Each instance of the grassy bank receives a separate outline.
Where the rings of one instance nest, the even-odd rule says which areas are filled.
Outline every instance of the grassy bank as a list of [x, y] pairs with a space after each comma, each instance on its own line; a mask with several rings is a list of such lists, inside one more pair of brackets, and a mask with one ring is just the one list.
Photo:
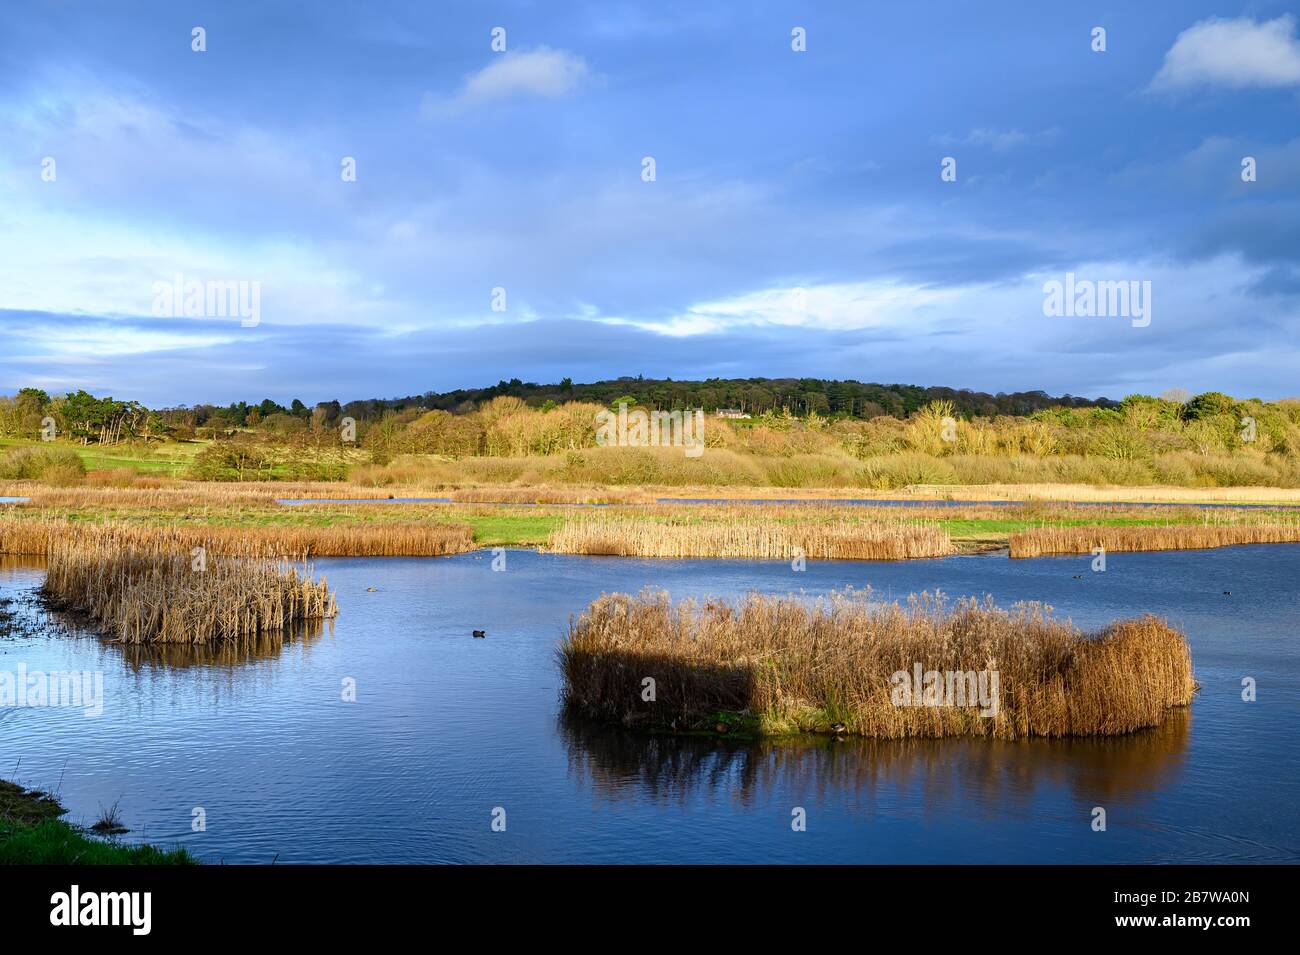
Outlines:
[[81, 828], [61, 820], [66, 811], [53, 796], [0, 780], [0, 864], [105, 865], [195, 864], [193, 857], [185, 849], [164, 850], [148, 845], [122, 845], [94, 837]]
[[117, 480], [126, 480], [125, 470], [136, 476], [157, 477], [178, 477], [184, 474], [195, 458], [210, 442], [139, 442], [111, 446], [85, 445], [74, 442], [47, 442], [9, 437], [0, 439], [0, 454], [12, 449], [25, 448], [45, 448], [52, 445], [69, 450], [79, 458], [86, 472], [97, 472], [106, 475], [117, 471]]
[[[866, 595], [851, 593], [813, 602], [755, 595], [738, 604], [718, 601], [671, 603], [662, 592], [635, 597], [619, 594], [599, 597], [573, 625], [559, 652], [567, 704], [583, 715], [649, 729], [738, 731], [762, 735], [831, 731], [880, 738], [983, 736], [1002, 738], [1111, 735], [1158, 725], [1170, 708], [1188, 704], [1194, 691], [1189, 647], [1181, 634], [1151, 616], [1118, 622], [1095, 634], [1086, 634], [1033, 605], [1005, 611], [970, 600], [949, 605], [926, 595], [912, 598], [906, 607], [871, 602]], [[929, 700], [917, 685], [915, 698], [899, 701], [900, 676], [933, 672], [946, 676], [949, 696]], [[978, 702], [968, 695], [983, 678]], [[647, 699], [647, 678], [652, 679], [653, 694]]]

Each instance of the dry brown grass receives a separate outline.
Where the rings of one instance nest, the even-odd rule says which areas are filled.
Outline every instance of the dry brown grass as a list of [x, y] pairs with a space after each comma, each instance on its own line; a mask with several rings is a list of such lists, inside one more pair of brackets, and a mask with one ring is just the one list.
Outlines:
[[795, 500], [833, 504], [843, 499], [1082, 502], [1142, 503], [1159, 502], [1194, 504], [1205, 502], [1300, 504], [1300, 489], [1257, 487], [1194, 488], [1101, 486], [1064, 484], [913, 485], [895, 490], [849, 487], [694, 486], [645, 484], [635, 487], [594, 484], [573, 485], [535, 481], [516, 484], [489, 482], [472, 485], [462, 482], [376, 487], [358, 483], [294, 482], [201, 482], [162, 478], [137, 478], [128, 486], [55, 488], [35, 481], [0, 481], [0, 496], [30, 496], [36, 505], [72, 507], [144, 503], [154, 506], [200, 506], [218, 504], [270, 504], [281, 498], [353, 498], [381, 500], [393, 496], [427, 496], [431, 490], [459, 501], [517, 503], [651, 503], [660, 498], [715, 498], [741, 500]]
[[545, 486], [530, 487], [498, 486], [494, 487], [475, 487], [458, 489], [448, 492], [450, 499], [457, 502], [478, 503], [582, 505], [624, 503], [653, 503], [654, 498], [642, 492], [624, 488]]
[[1028, 558], [1051, 554], [1087, 554], [1099, 546], [1110, 552], [1128, 552], [1211, 548], [1243, 544], [1300, 542], [1300, 523], [1276, 523], [1272, 524], [1215, 524], [1129, 527], [1123, 526], [1041, 527], [1010, 536], [1010, 557], [1015, 558]]
[[[1041, 605], [1019, 605], [1009, 612], [970, 599], [950, 605], [929, 594], [911, 598], [906, 606], [874, 603], [858, 592], [814, 601], [753, 595], [737, 605], [718, 601], [671, 603], [664, 592], [602, 596], [573, 624], [559, 652], [567, 702], [579, 714], [650, 728], [711, 729], [718, 721], [765, 734], [824, 731], [841, 722], [845, 733], [884, 738], [968, 735], [1007, 738], [1120, 734], [1158, 724], [1170, 708], [1188, 704], [1195, 689], [1188, 646], [1182, 634], [1153, 617], [1120, 621], [1091, 636], [1056, 620]], [[976, 706], [895, 706], [893, 674], [913, 672], [918, 663], [923, 671], [997, 672], [1000, 702], [995, 716], [981, 717]], [[646, 677], [655, 679], [655, 700], [643, 699]]]
[[[943, 556], [953, 553], [952, 543], [945, 531], [930, 525], [898, 523], [864, 523], [845, 520], [803, 523], [742, 522], [730, 521], [702, 522], [683, 519], [644, 520], [598, 515], [572, 520], [551, 536], [547, 549], [558, 552], [594, 555], [672, 558], [747, 558], [788, 560], [799, 555], [812, 559], [845, 559], [888, 560]], [[747, 514], [751, 519], [760, 515]]]
[[272, 506], [277, 499], [327, 498], [354, 498], [384, 500], [392, 495], [386, 490], [317, 482], [236, 483], [179, 481], [172, 479], [147, 478], [134, 480], [129, 487], [110, 483], [106, 486], [51, 487], [37, 482], [21, 481], [0, 482], [0, 496], [31, 497], [30, 507], [88, 508], [93, 507], [149, 507], [173, 509], [244, 506]]
[[91, 523], [54, 519], [0, 518], [0, 554], [48, 555], [62, 542], [92, 546], [104, 541], [120, 548], [160, 548], [188, 554], [193, 548], [202, 547], [217, 555], [285, 558], [294, 560], [331, 556], [438, 556], [465, 552], [474, 549], [472, 528], [457, 524], [360, 524], [321, 526], [265, 526], [239, 527], [196, 525], [150, 525], [115, 521]]
[[943, 485], [911, 485], [892, 496], [917, 499], [1056, 501], [1128, 503], [1248, 503], [1300, 505], [1300, 489], [1259, 486], [1209, 487], [1137, 486], [1075, 484], [1028, 483], [1023, 484]]
[[309, 622], [332, 618], [338, 614], [334, 599], [325, 581], [312, 579], [310, 572], [260, 559], [211, 557], [199, 571], [189, 554], [158, 546], [122, 546], [121, 542], [105, 538], [95, 542], [63, 540], [54, 544], [47, 555], [48, 568], [44, 592], [54, 609], [87, 616], [106, 637], [124, 644], [161, 643], [217, 644], [299, 629]]

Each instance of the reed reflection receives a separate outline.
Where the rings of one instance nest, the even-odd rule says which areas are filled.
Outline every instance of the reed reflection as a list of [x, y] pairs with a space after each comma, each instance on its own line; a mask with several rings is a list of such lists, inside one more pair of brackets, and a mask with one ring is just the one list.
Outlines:
[[105, 647], [115, 651], [132, 672], [158, 668], [165, 669], [181, 669], [193, 667], [220, 667], [231, 668], [278, 659], [289, 648], [305, 652], [326, 633], [333, 637], [333, 621], [318, 621], [303, 622], [292, 630], [228, 640], [218, 644], [180, 644], [174, 643], [130, 644], [102, 641]]
[[634, 734], [562, 712], [557, 727], [566, 746], [570, 774], [605, 800], [620, 801], [645, 797], [680, 805], [704, 797], [748, 807], [762, 803], [775, 792], [791, 792], [831, 799], [856, 808], [872, 809], [879, 797], [911, 793], [921, 814], [951, 812], [954, 806], [988, 819], [1005, 819], [1008, 813], [1025, 815], [1047, 793], [1114, 805], [1142, 803], [1176, 783], [1182, 774], [1191, 726], [1190, 708], [1173, 711], [1162, 725], [1123, 736], [1009, 741], [975, 739], [897, 740], [806, 738], [760, 741], [683, 736]]

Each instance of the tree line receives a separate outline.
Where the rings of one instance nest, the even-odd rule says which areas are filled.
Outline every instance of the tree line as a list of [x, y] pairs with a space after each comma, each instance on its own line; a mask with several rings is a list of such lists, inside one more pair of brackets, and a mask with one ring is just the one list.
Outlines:
[[[735, 409], [755, 419], [771, 420], [774, 415], [799, 419], [862, 421], [883, 418], [905, 419], [939, 401], [960, 419], [1040, 416], [1045, 413], [1088, 409], [1117, 410], [1123, 403], [1106, 398], [1093, 399], [1035, 391], [990, 394], [974, 390], [811, 378], [714, 378], [701, 381], [677, 381], [636, 376], [576, 384], [568, 377], [553, 385], [504, 379], [489, 387], [426, 393], [397, 398], [318, 402], [310, 406], [298, 398], [285, 405], [269, 398], [256, 402], [240, 401], [224, 406], [205, 404], [150, 409], [137, 402], [95, 396], [83, 390], [53, 396], [38, 388], [23, 388], [13, 397], [0, 397], [0, 436], [40, 437], [52, 423], [58, 436], [87, 444], [160, 439], [217, 439], [252, 430], [271, 436], [312, 435], [335, 431], [349, 418], [361, 432], [396, 415], [404, 422], [421, 413], [440, 411], [463, 417], [501, 398], [511, 398], [529, 410], [546, 411], [569, 404], [615, 407], [621, 402], [654, 410]], [[1216, 392], [1167, 404], [1192, 419], [1234, 400]]]

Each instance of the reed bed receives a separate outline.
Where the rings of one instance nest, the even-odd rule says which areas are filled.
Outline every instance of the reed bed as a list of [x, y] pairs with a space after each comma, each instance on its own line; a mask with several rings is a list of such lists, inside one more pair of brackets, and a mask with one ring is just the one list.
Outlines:
[[1300, 542], [1300, 523], [1245, 524], [1207, 523], [1182, 525], [1130, 527], [1120, 526], [1040, 527], [1011, 535], [1009, 549], [1011, 558], [1028, 558], [1051, 554], [1088, 554], [1099, 546], [1109, 552], [1129, 552], [1212, 548], [1241, 544], [1278, 543]]
[[886, 524], [863, 523], [844, 520], [799, 524], [644, 520], [601, 516], [572, 520], [552, 534], [546, 547], [555, 552], [595, 555], [670, 558], [747, 558], [788, 560], [798, 556], [814, 559], [892, 560], [944, 556], [953, 552], [952, 542], [943, 530], [931, 525], [898, 523]]
[[643, 492], [622, 488], [547, 486], [522, 487], [514, 486], [476, 487], [458, 489], [449, 492], [449, 496], [454, 502], [473, 503], [583, 505], [629, 503], [653, 503], [655, 498]]
[[916, 498], [932, 498], [941, 497], [954, 500], [1027, 500], [1126, 503], [1184, 503], [1191, 505], [1208, 502], [1219, 503], [1270, 503], [1282, 505], [1300, 505], [1300, 488], [1260, 486], [1187, 487], [1167, 485], [1101, 485], [1070, 483], [1036, 483], [1006, 484], [995, 483], [968, 485], [911, 485], [893, 496]]
[[156, 479], [156, 484], [121, 486], [82, 486], [61, 488], [30, 481], [0, 482], [0, 496], [23, 496], [31, 498], [30, 507], [90, 508], [95, 507], [142, 507], [176, 509], [243, 506], [273, 506], [278, 499], [346, 498], [376, 500], [386, 500], [393, 495], [387, 490], [317, 482], [233, 483], [180, 481], [172, 479]]
[[61, 542], [93, 546], [102, 542], [121, 548], [146, 548], [167, 549], [188, 555], [193, 548], [202, 547], [217, 555], [300, 560], [328, 556], [438, 556], [465, 552], [474, 549], [473, 530], [466, 525], [433, 523], [383, 524], [352, 524], [317, 526], [267, 526], [239, 527], [177, 524], [153, 525], [115, 521], [94, 523], [55, 519], [0, 518], [0, 553], [38, 556], [49, 555]]
[[909, 524], [966, 521], [1027, 522], [1070, 522], [1081, 524], [1120, 521], [1158, 525], [1180, 523], [1220, 523], [1224, 524], [1273, 523], [1288, 520], [1288, 512], [1278, 508], [1234, 509], [1187, 506], [1151, 508], [1135, 504], [1096, 505], [1042, 501], [1003, 504], [976, 502], [952, 504], [921, 502], [904, 506], [883, 504], [854, 504], [830, 500], [810, 500], [799, 504], [792, 499], [745, 502], [723, 500], [694, 503], [671, 501], [651, 503], [615, 503], [601, 510], [606, 519], [642, 516], [658, 520], [716, 523], [767, 523], [810, 524], [836, 521], [879, 524]]
[[300, 629], [308, 623], [337, 616], [336, 602], [324, 579], [315, 580], [308, 569], [299, 570], [282, 563], [257, 559], [218, 557], [208, 560], [200, 573], [193, 564], [190, 555], [159, 546], [123, 547], [117, 541], [102, 539], [96, 542], [63, 540], [56, 543], [47, 554], [48, 569], [43, 591], [53, 608], [87, 616], [107, 638], [123, 644], [167, 643], [218, 644]]
[[[712, 600], [671, 603], [666, 593], [645, 592], [638, 596], [602, 595], [574, 622], [558, 651], [566, 703], [578, 714], [647, 729], [708, 730], [735, 725], [763, 735], [832, 731], [881, 738], [979, 736], [1006, 739], [1120, 734], [1159, 724], [1171, 708], [1188, 705], [1195, 690], [1189, 648], [1182, 634], [1152, 616], [1117, 622], [1092, 635], [1050, 617], [1050, 609], [1032, 603], [1008, 611], [971, 599], [949, 604], [939, 595], [914, 595], [905, 606], [873, 602], [867, 592], [847, 592], [814, 601], [754, 594], [737, 604]], [[975, 706], [896, 705], [897, 673], [914, 673], [918, 668], [943, 673], [984, 671], [998, 674], [996, 715], [983, 716]], [[654, 700], [646, 700], [646, 677], [654, 679]]]

